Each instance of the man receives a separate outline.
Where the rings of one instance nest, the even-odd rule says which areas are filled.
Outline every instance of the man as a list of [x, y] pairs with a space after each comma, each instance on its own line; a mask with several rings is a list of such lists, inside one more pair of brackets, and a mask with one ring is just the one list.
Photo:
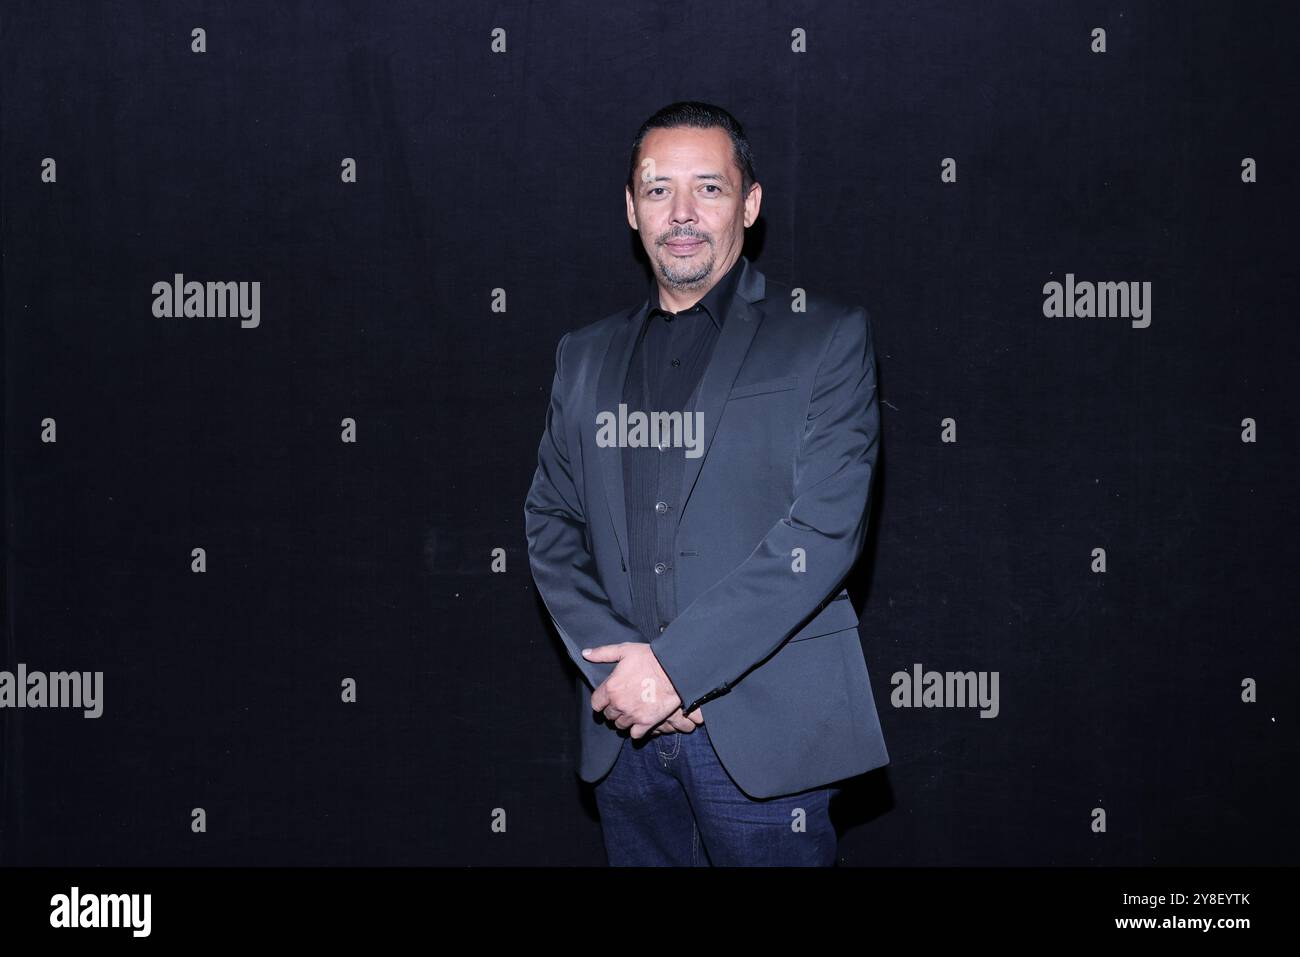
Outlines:
[[582, 721], [580, 777], [593, 782], [610, 864], [669, 865], [834, 864], [837, 838], [828, 813], [835, 782], [888, 763], [851, 602], [841, 587], [864, 542], [879, 436], [874, 350], [867, 312], [772, 283], [742, 255], [745, 229], [757, 220], [762, 196], [745, 133], [729, 112], [689, 101], [664, 107], [643, 125], [634, 141], [625, 198], [629, 225], [637, 231], [655, 272], [647, 301], [564, 335], [558, 344], [552, 395], [524, 517], [533, 576], [557, 631], [589, 687], [579, 686]]

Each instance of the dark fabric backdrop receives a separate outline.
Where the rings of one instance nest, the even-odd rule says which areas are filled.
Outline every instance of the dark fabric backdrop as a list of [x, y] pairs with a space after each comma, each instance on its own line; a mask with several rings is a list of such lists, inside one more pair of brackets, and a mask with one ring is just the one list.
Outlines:
[[[7, 864], [603, 864], [595, 807], [575, 774], [574, 675], [531, 584], [521, 520], [561, 334], [644, 298], [649, 274], [625, 218], [622, 186], [636, 126], [666, 102], [699, 98], [730, 108], [750, 133], [766, 198], [746, 252], [770, 277], [868, 307], [876, 336], [884, 432], [869, 544], [851, 585], [892, 764], [857, 781], [838, 810], [844, 864], [1246, 864], [1296, 861], [1296, 474], [1295, 5], [1196, 3], [495, 3], [13, 3], [2, 12], [5, 630], [0, 669], [103, 671], [104, 716], [54, 710], [1, 710], [0, 861]], [[1070, 272], [1079, 280], [1152, 282], [1152, 322], [1043, 317], [1043, 284]], [[178, 273], [199, 281], [260, 281], [262, 320], [154, 318], [152, 286]], [[890, 675], [924, 669], [998, 671], [1001, 711], [892, 708]], [[357, 159], [358, 182], [340, 182], [342, 158]], [[1092, 28], [1107, 30], [1107, 53], [1090, 52]], [[1242, 183], [1242, 158], [1258, 161], [1258, 183]], [[356, 704], [339, 701], [345, 677], [359, 682]], [[207, 833], [191, 833], [191, 809], [206, 809]], [[944, 157], [958, 161], [957, 183], [940, 182]], [[207, 30], [207, 52], [191, 53], [192, 28]], [[339, 441], [343, 418], [356, 419], [357, 442]], [[207, 572], [190, 571], [193, 548], [206, 548]], [[944, 418], [957, 420], [958, 442], [940, 441]], [[57, 183], [41, 182], [44, 158], [57, 160]], [[807, 53], [791, 52], [792, 30], [806, 30]], [[1107, 549], [1106, 574], [1089, 570], [1097, 547]], [[1240, 441], [1246, 417], [1257, 421], [1258, 442]]]

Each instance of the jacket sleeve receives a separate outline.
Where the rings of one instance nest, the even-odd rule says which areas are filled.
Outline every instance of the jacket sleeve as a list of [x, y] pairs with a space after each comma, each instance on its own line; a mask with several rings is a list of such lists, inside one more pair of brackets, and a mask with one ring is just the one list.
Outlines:
[[584, 530], [588, 519], [574, 477], [574, 470], [566, 439], [562, 353], [569, 334], [564, 334], [557, 347], [551, 397], [538, 454], [538, 465], [525, 504], [525, 524], [531, 570], [542, 598], [569, 655], [594, 690], [614, 669], [616, 662], [589, 662], [581, 656], [581, 648], [617, 643], [645, 641], [635, 627], [612, 607], [608, 595], [597, 576], [594, 559], [586, 547]]
[[[695, 599], [652, 644], [654, 652], [688, 711], [725, 692], [748, 671], [770, 655], [815, 613], [840, 585], [856, 561], [864, 541], [880, 433], [873, 338], [866, 308], [848, 309], [835, 327], [814, 380], [807, 415], [794, 464], [794, 497], [787, 514], [777, 521], [745, 561]], [[797, 549], [802, 550], [806, 570], [796, 571]]]

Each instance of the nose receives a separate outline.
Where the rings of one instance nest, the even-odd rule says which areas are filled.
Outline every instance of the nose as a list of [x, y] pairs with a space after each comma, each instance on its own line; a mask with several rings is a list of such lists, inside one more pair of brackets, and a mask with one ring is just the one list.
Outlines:
[[673, 224], [693, 223], [697, 220], [694, 214], [693, 201], [689, 195], [680, 195], [674, 199], [671, 220]]

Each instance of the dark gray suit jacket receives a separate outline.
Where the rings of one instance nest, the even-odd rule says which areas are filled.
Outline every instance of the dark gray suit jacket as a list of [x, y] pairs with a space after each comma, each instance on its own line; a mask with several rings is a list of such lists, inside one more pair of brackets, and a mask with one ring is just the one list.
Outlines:
[[[808, 295], [804, 312], [792, 312], [789, 286], [772, 283], [746, 259], [730, 310], [701, 383], [696, 409], [703, 411], [704, 455], [686, 458], [672, 565], [680, 613], [651, 646], [688, 711], [698, 704], [721, 763], [743, 791], [755, 799], [793, 793], [877, 768], [889, 762], [857, 630], [858, 618], [842, 585], [864, 542], [880, 432], [872, 333], [867, 311]], [[594, 782], [609, 771], [626, 736], [590, 710], [590, 693], [615, 667], [582, 659], [581, 648], [644, 640], [632, 624], [621, 448], [597, 445], [597, 413], [617, 412], [638, 329], [648, 310], [648, 300], [636, 309], [617, 313], [562, 336], [536, 472], [525, 505], [526, 535], [534, 580], [563, 643], [589, 685], [579, 687], [581, 726], [580, 777]]]

